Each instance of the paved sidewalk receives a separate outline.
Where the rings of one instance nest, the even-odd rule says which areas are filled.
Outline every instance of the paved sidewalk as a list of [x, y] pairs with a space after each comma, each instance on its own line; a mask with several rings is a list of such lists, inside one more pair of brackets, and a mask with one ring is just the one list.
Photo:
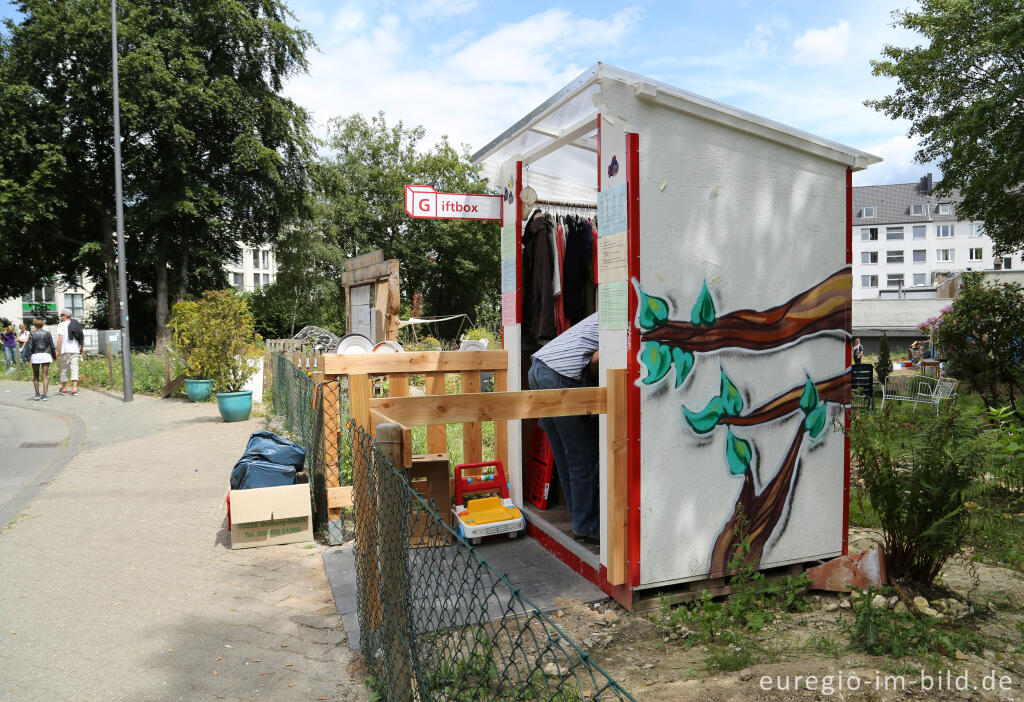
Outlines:
[[52, 396], [48, 403], [32, 402], [31, 383], [0, 382], [0, 403], [81, 418], [85, 429], [77, 454], [35, 495], [13, 524], [0, 531], [0, 698], [7, 700], [365, 700], [370, 696], [355, 668], [324, 572], [320, 547], [289, 545], [230, 551], [223, 503], [230, 467], [241, 453], [249, 433], [263, 427], [263, 418], [232, 424], [222, 423], [215, 406], [139, 396], [128, 405], [119, 398], [84, 389], [77, 397]]

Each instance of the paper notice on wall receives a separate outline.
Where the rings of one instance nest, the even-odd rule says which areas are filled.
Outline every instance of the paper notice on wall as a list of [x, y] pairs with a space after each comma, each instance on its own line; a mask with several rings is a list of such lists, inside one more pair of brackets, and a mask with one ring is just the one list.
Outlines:
[[510, 259], [514, 260], [516, 257], [515, 245], [516, 247], [515, 226], [506, 226], [501, 228], [500, 243], [500, 258], [504, 260]]
[[608, 188], [598, 194], [598, 234], [600, 238], [625, 232], [627, 228], [627, 195], [626, 184]]
[[614, 234], [616, 235], [598, 237], [598, 279], [602, 284], [627, 280], [627, 258], [626, 233]]
[[501, 262], [501, 290], [503, 293], [508, 292], [513, 292], [517, 289], [516, 266], [516, 261], [513, 257], [512, 259], [503, 259]]
[[516, 324], [516, 292], [507, 292], [501, 294], [502, 316], [502, 326], [510, 326]]
[[614, 282], [601, 283], [598, 288], [599, 329], [616, 330], [626, 329], [628, 312], [627, 307], [628, 293], [627, 282], [623, 280]]

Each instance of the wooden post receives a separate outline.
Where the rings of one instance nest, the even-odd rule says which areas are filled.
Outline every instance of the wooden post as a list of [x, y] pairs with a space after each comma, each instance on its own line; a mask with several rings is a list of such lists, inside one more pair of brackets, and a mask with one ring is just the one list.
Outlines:
[[[508, 463], [507, 421], [494, 421], [495, 439], [495, 460], [500, 461], [507, 476], [511, 472]], [[494, 392], [507, 392], [507, 370], [496, 370], [494, 373]]]
[[610, 585], [621, 585], [626, 582], [627, 568], [627, 424], [626, 399], [627, 393], [627, 378], [625, 369], [608, 369], [607, 374], [607, 518], [607, 554], [606, 577]]
[[[359, 605], [363, 616], [363, 622], [369, 631], [379, 631], [381, 626], [381, 616], [378, 561], [378, 514], [377, 493], [379, 489], [373, 469], [369, 443], [353, 441], [353, 476], [357, 547], [358, 569], [361, 588]], [[369, 430], [369, 401], [372, 390], [368, 374], [349, 376], [350, 415], [353, 422], [365, 431]]]
[[106, 352], [110, 387], [113, 388], [114, 386], [114, 376], [112, 362], [113, 364], [113, 357], [111, 347], [108, 338], [108, 342], [106, 346]]
[[407, 562], [409, 531], [409, 494], [399, 475], [403, 461], [402, 426], [396, 423], [384, 423], [377, 427], [377, 445], [380, 451], [390, 462], [377, 466], [378, 508], [377, 514], [382, 527], [380, 531], [380, 571], [382, 591], [384, 647], [388, 677], [393, 692], [388, 698], [399, 702], [406, 702], [412, 698], [412, 672], [410, 643], [411, 629], [409, 607], [410, 600]]
[[[463, 463], [478, 463], [483, 461], [482, 452], [482, 428], [479, 422], [463, 423]], [[474, 370], [461, 372], [462, 388], [462, 394], [477, 393], [481, 392], [481, 375], [479, 371]]]
[[[430, 425], [427, 431], [427, 453], [448, 453], [445, 425]], [[446, 392], [444, 372], [429, 372], [425, 374], [426, 394], [431, 395], [444, 395]]]
[[[321, 436], [321, 449], [324, 462], [324, 484], [327, 489], [341, 486], [339, 457], [340, 453], [340, 390], [337, 381], [316, 386], [320, 390], [321, 410], [320, 420], [322, 429]], [[341, 510], [337, 508], [328, 508], [328, 520], [337, 520], [341, 518]], [[316, 403], [316, 392], [314, 392], [314, 410]]]

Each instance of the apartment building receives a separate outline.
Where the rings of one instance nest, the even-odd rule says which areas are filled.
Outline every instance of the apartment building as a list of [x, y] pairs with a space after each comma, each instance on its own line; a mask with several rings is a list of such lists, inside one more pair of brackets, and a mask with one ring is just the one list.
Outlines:
[[96, 302], [92, 294], [94, 284], [86, 275], [77, 280], [66, 279], [62, 276], [55, 276], [32, 289], [21, 296], [0, 301], [0, 318], [8, 320], [16, 326], [23, 323], [30, 326], [33, 318], [40, 317], [50, 324], [57, 323], [60, 309], [69, 308], [73, 317], [80, 320], [92, 315], [95, 309]]
[[224, 265], [228, 284], [240, 293], [259, 289], [275, 282], [278, 268], [276, 252], [271, 244], [258, 247], [247, 247], [240, 244], [238, 256], [233, 260], [228, 262]]
[[982, 222], [961, 219], [957, 212], [958, 196], [940, 197], [934, 195], [932, 177], [930, 173], [916, 183], [854, 187], [853, 192], [853, 299], [867, 299], [926, 290], [965, 270], [1012, 270], [1024, 268], [1024, 263], [1019, 255], [994, 258], [994, 244], [985, 234]]

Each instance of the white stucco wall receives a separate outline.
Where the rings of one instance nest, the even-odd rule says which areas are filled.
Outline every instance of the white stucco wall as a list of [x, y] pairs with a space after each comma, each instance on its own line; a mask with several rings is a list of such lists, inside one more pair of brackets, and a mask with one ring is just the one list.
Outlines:
[[[640, 132], [640, 284], [646, 292], [669, 300], [670, 318], [686, 321], [705, 281], [709, 286], [718, 315], [746, 308], [761, 310], [783, 303], [845, 267], [845, 166], [635, 98], [624, 88], [612, 87], [601, 98], [620, 112], [625, 131]], [[675, 390], [671, 373], [654, 386], [641, 385], [641, 585], [668, 583], [707, 576], [714, 541], [732, 514], [743, 480], [729, 473], [725, 456], [725, 426], [699, 437], [683, 421], [682, 406], [698, 411], [718, 393], [723, 369], [743, 395], [745, 411], [804, 383], [807, 374], [819, 381], [844, 371], [845, 340], [836, 336], [818, 336], [780, 350], [757, 352], [732, 349], [697, 355], [689, 378]], [[803, 448], [787, 511], [764, 551], [762, 567], [838, 553], [841, 549], [844, 464], [842, 435], [827, 429], [818, 441]], [[734, 435], [752, 442], [760, 485], [773, 477], [804, 415], [799, 412], [769, 425], [733, 428]]]

